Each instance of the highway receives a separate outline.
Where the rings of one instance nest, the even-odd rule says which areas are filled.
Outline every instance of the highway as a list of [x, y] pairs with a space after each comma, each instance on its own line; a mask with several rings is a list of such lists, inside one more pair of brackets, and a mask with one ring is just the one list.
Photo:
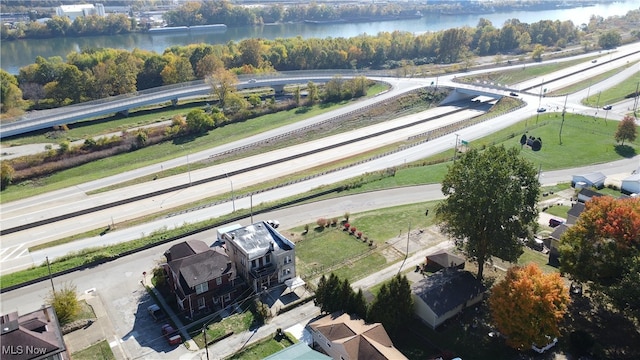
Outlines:
[[[334, 161], [342, 156], [364, 151], [360, 144], [348, 150], [342, 149], [330, 155], [315, 156], [297, 161], [293, 160], [251, 172], [229, 176], [252, 163], [281, 158], [284, 154], [297, 153], [343, 141], [344, 137], [337, 136], [298, 146], [298, 149], [286, 149], [213, 167], [114, 191], [90, 196], [86, 192], [130, 179], [158, 172], [159, 168], [164, 169], [185, 164], [186, 158], [180, 158], [97, 181], [27, 199], [2, 205], [2, 229], [29, 223], [42, 219], [116, 200], [139, 195], [178, 184], [187, 185], [200, 179], [217, 175], [228, 174], [220, 179], [201, 186], [186, 187], [172, 194], [165, 194], [122, 206], [75, 218], [68, 222], [63, 221], [12, 234], [2, 236], [2, 269], [3, 273], [41, 262], [44, 255], [53, 258], [64, 254], [64, 247], [47, 249], [43, 252], [31, 254], [26, 250], [28, 246], [66, 236], [86, 230], [103, 227], [112, 222], [118, 222], [190, 202], [194, 199], [230, 192], [232, 186], [240, 194], [243, 187], [309, 168], [324, 162]], [[386, 168], [453, 148], [454, 135], [431, 141], [379, 159], [290, 186], [252, 196], [254, 204], [275, 200], [361, 174]], [[198, 161], [232, 149], [259, 141], [352, 111], [421, 87], [429, 86], [433, 79], [396, 79], [384, 78], [393, 86], [392, 90], [384, 94], [309, 120], [199, 153], [189, 155], [190, 161]], [[137, 227], [109, 233], [102, 237], [75, 242], [70, 246], [76, 250], [86, 243], [93, 246], [128, 240], [164, 227], [170, 228], [202, 219], [196, 212], [159, 220], [143, 227], [148, 230], [142, 231]], [[522, 93], [521, 98], [528, 104], [517, 111], [457, 132], [461, 138], [471, 140], [481, 137], [519, 121], [535, 113], [541, 99], [534, 94]], [[247, 197], [208, 208], [206, 217], [214, 217], [228, 213], [234, 208], [249, 208]], [[608, 69], [593, 66], [590, 62], [572, 67], [572, 72], [583, 67], [590, 73], [584, 75], [592, 76]], [[454, 74], [439, 79], [441, 85], [473, 89], [478, 87], [453, 83]], [[637, 48], [631, 47], [619, 54], [637, 53], [619, 60], [621, 64], [638, 58]], [[570, 104], [576, 112], [594, 111], [579, 104], [579, 98], [573, 98]], [[546, 106], [551, 107], [558, 103], [564, 103], [564, 98], [543, 98]], [[506, 91], [483, 86], [483, 91], [495, 91], [501, 97]], [[566, 86], [576, 79], [566, 78], [558, 82], [557, 86]], [[377, 140], [370, 143], [365, 149], [371, 149], [381, 142]], [[426, 128], [416, 127], [411, 131], [415, 134], [423, 132]], [[401, 136], [393, 139], [391, 143], [411, 134], [403, 132]], [[610, 119], [622, 117], [612, 112]], [[472, 115], [461, 113], [459, 119]], [[553, 79], [555, 75], [550, 73], [547, 78]], [[442, 107], [431, 111], [444, 111]], [[355, 135], [347, 134], [347, 138]]]

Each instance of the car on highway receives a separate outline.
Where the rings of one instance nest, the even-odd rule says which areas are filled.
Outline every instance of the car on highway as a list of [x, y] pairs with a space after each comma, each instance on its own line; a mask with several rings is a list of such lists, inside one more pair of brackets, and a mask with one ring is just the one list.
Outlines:
[[610, 110], [612, 109], [612, 105], [605, 105], [603, 108], [603, 110]]
[[509, 95], [514, 97], [518, 97], [518, 94], [514, 92], [510, 92]]
[[546, 112], [546, 108], [540, 107], [542, 108], [538, 108], [537, 111], [539, 113], [541, 113]]
[[597, 63], [597, 59], [595, 59], [590, 62], [594, 63]]
[[181, 343], [182, 343], [182, 341], [181, 337], [178, 333], [172, 326], [168, 324], [164, 324], [162, 327], [162, 333], [165, 338], [170, 345], [177, 345]]
[[150, 315], [155, 321], [159, 321], [165, 318], [165, 314], [164, 313], [157, 304], [153, 304], [149, 306], [148, 306], [147, 310]]
[[250, 83], [256, 83], [256, 79], [251, 79], [247, 82]]

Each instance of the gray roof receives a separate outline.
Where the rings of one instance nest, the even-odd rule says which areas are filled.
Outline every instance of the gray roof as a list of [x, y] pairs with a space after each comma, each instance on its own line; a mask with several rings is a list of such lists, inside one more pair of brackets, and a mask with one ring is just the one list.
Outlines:
[[570, 216], [576, 217], [577, 218], [583, 212], [585, 208], [585, 204], [580, 202], [576, 202], [567, 213]]
[[557, 226], [551, 234], [550, 236], [554, 239], [559, 240], [562, 235], [569, 229], [569, 226], [565, 224], [559, 224], [561, 225]]
[[596, 191], [586, 188], [582, 188], [579, 192], [579, 195], [581, 195], [592, 198], [592, 197], [605, 196], [605, 195]]
[[483, 293], [486, 289], [483, 284], [474, 277], [470, 272], [453, 268], [443, 269], [411, 285], [413, 293], [422, 299], [431, 309], [436, 315], [441, 316]]
[[226, 273], [233, 272], [233, 267], [227, 254], [209, 248], [207, 251], [188, 256], [180, 259], [174, 260], [168, 263], [169, 267], [177, 274], [180, 274], [180, 280], [186, 287], [191, 288], [197, 285], [219, 277]]
[[581, 177], [590, 182], [593, 184], [597, 183], [602, 182], [606, 179], [606, 177], [603, 173], [599, 172], [594, 172], [592, 173], [584, 174], [574, 175], [574, 177]]
[[35, 354], [23, 350], [27, 347], [37, 348], [41, 352], [42, 358], [59, 354], [61, 355], [63, 359], [67, 359], [65, 354], [66, 348], [55, 313], [52, 307], [49, 306], [42, 309], [20, 316], [16, 312], [1, 316], [0, 320], [2, 331], [0, 338], [0, 342], [4, 349], [22, 349], [22, 352], [6, 353], [2, 351], [2, 359], [13, 360], [23, 360], [41, 358]]
[[188, 240], [172, 246], [165, 252], [165, 256], [168, 262], [207, 251], [211, 249], [205, 242], [198, 240]]
[[262, 221], [226, 233], [238, 247], [247, 254], [249, 260], [264, 256], [268, 252], [272, 251], [276, 253], [286, 251], [292, 250], [295, 246], [292, 242], [283, 236], [264, 221]]
[[269, 356], [264, 358], [264, 360], [274, 360], [278, 359], [297, 360], [330, 360], [331, 357], [316, 351], [309, 347], [305, 342], [299, 342]]

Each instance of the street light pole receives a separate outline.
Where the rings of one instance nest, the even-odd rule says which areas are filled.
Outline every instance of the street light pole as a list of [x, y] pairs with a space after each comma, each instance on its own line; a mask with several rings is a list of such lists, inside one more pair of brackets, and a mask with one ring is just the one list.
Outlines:
[[228, 175], [228, 173], [225, 173], [225, 174], [227, 178], [230, 181], [231, 191], [232, 202], [233, 212], [237, 211], [236, 210], [235, 205], [235, 201], [234, 192], [233, 183], [231, 179]]

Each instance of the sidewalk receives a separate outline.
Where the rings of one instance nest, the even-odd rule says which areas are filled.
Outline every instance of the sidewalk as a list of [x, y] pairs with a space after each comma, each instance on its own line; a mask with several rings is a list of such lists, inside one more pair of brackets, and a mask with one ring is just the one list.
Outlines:
[[159, 302], [160, 307], [166, 314], [169, 317], [184, 340], [185, 345], [189, 349], [197, 349], [198, 347], [195, 342], [187, 331], [186, 328], [172, 310], [170, 306], [165, 302], [164, 298], [157, 290], [151, 282], [151, 277], [145, 276], [141, 281], [146, 288], [150, 289], [155, 297], [155, 300]]
[[118, 338], [113, 331], [113, 327], [100, 296], [94, 291], [82, 294], [77, 298], [80, 300], [85, 300], [92, 308], [96, 316], [96, 320], [90, 323], [85, 327], [67, 334], [63, 336], [66, 345], [70, 354], [83, 350], [103, 340], [107, 340], [111, 348], [116, 359], [123, 360], [127, 358], [122, 349]]

